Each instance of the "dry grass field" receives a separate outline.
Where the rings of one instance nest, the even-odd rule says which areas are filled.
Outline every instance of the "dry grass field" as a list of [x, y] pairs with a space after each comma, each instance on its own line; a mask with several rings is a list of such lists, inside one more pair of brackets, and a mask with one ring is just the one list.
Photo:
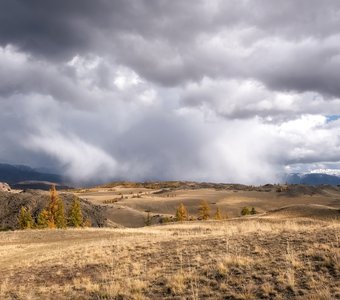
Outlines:
[[326, 221], [306, 219], [266, 219], [254, 217], [235, 220], [179, 223], [135, 229], [103, 229], [31, 230], [0, 233], [0, 299], [312, 299], [340, 299], [340, 223], [336, 221]]
[[[154, 188], [115, 186], [75, 191], [77, 195], [105, 212], [108, 226], [110, 222], [118, 228], [93, 228], [54, 230], [32, 230], [0, 232], [0, 299], [184, 299], [330, 299], [340, 299], [340, 189], [336, 187], [311, 187], [295, 186], [282, 188], [277, 186], [251, 187], [237, 187], [218, 189], [209, 187], [191, 188]], [[178, 205], [184, 203], [192, 217], [196, 218], [199, 205], [202, 200], [207, 200], [213, 214], [217, 207], [229, 216], [227, 220], [213, 221], [192, 221], [159, 225], [159, 218], [163, 216], [173, 216]], [[245, 217], [239, 217], [243, 206], [255, 207], [259, 214]], [[148, 210], [152, 218], [152, 226], [144, 226]]]
[[[222, 189], [210, 188], [172, 188], [162, 189], [137, 187], [139, 188], [127, 188], [123, 186], [116, 186], [113, 188], [107, 188], [99, 187], [92, 189], [78, 191], [76, 195], [91, 202], [96, 205], [104, 206], [107, 212], [107, 218], [117, 224], [127, 227], [140, 227], [145, 225], [146, 212], [150, 212], [151, 216], [154, 216], [153, 224], [158, 223], [160, 217], [169, 216], [174, 216], [177, 208], [181, 202], [186, 206], [188, 212], [193, 218], [197, 218], [198, 209], [200, 204], [203, 200], [207, 201], [211, 209], [213, 215], [218, 207], [223, 215], [232, 218], [240, 217], [241, 208], [246, 206], [255, 207], [258, 213], [266, 213], [286, 207], [293, 206], [294, 209], [285, 209], [285, 213], [289, 213], [293, 217], [311, 217], [324, 219], [329, 217], [333, 219], [340, 215], [336, 211], [332, 212], [322, 210], [321, 208], [340, 209], [340, 188], [327, 186], [322, 187], [288, 186], [289, 187], [275, 186], [263, 187], [257, 188], [244, 186], [240, 188], [231, 187]], [[286, 189], [281, 191], [282, 187]]]

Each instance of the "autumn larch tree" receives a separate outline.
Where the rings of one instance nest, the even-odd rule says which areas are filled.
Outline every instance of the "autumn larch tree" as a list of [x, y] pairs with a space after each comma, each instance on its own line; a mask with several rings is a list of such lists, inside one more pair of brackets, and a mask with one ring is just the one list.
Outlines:
[[55, 185], [52, 185], [50, 192], [50, 200], [47, 211], [48, 211], [48, 227], [51, 228], [56, 228], [54, 227], [61, 228], [65, 228], [66, 226], [66, 221], [64, 211], [64, 206], [63, 202], [59, 197], [55, 187]]
[[55, 213], [55, 224], [57, 228], [66, 228], [67, 224], [65, 216], [64, 204], [61, 198], [58, 197], [57, 200], [57, 209]]
[[69, 211], [68, 222], [70, 226], [75, 227], [80, 227], [84, 225], [83, 223], [84, 223], [81, 207], [79, 199], [75, 196], [74, 195], [72, 202], [71, 207]]
[[34, 222], [30, 212], [26, 207], [21, 207], [19, 214], [18, 220], [18, 224], [20, 229], [26, 229], [33, 228], [34, 224]]
[[49, 227], [49, 214], [47, 210], [45, 209], [43, 209], [39, 214], [37, 220], [37, 227], [40, 228], [45, 228]]
[[214, 219], [217, 220], [222, 220], [223, 218], [219, 208], [217, 206], [216, 212], [214, 216]]
[[209, 219], [210, 217], [210, 208], [207, 201], [202, 201], [199, 207], [198, 214], [200, 219], [205, 220]]
[[182, 202], [177, 209], [176, 212], [176, 220], [179, 221], [184, 221], [188, 219], [188, 213], [186, 208]]

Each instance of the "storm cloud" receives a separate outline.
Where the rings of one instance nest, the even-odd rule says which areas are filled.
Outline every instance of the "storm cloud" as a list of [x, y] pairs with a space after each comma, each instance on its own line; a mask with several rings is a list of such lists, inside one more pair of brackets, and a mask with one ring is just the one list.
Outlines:
[[0, 141], [0, 161], [50, 168], [62, 173], [69, 180], [81, 183], [110, 180], [114, 178], [135, 180], [178, 179], [251, 183], [279, 182], [285, 173], [340, 168], [340, 89], [340, 5], [338, 1], [294, 0], [275, 2], [268, 0], [199, 1], [125, 0], [105, 1], [3, 0], [0, 11]]

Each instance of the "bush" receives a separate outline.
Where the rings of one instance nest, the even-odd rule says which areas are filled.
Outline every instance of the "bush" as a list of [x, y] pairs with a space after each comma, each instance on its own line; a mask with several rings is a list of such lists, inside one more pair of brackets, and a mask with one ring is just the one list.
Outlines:
[[243, 207], [241, 211], [241, 215], [243, 216], [248, 215], [250, 215], [251, 211], [249, 207]]
[[251, 215], [253, 215], [257, 214], [257, 212], [255, 208], [253, 206], [250, 212]]

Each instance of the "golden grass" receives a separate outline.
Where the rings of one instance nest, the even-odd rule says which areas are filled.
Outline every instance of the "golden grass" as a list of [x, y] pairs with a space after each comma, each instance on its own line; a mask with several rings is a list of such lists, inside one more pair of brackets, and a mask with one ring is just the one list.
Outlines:
[[335, 299], [340, 296], [338, 281], [340, 275], [339, 264], [339, 241], [340, 223], [303, 220], [270, 220], [247, 219], [241, 220], [198, 222], [189, 222], [136, 229], [82, 229], [0, 232], [0, 299], [206, 299], [223, 299], [227, 297], [231, 299]]

